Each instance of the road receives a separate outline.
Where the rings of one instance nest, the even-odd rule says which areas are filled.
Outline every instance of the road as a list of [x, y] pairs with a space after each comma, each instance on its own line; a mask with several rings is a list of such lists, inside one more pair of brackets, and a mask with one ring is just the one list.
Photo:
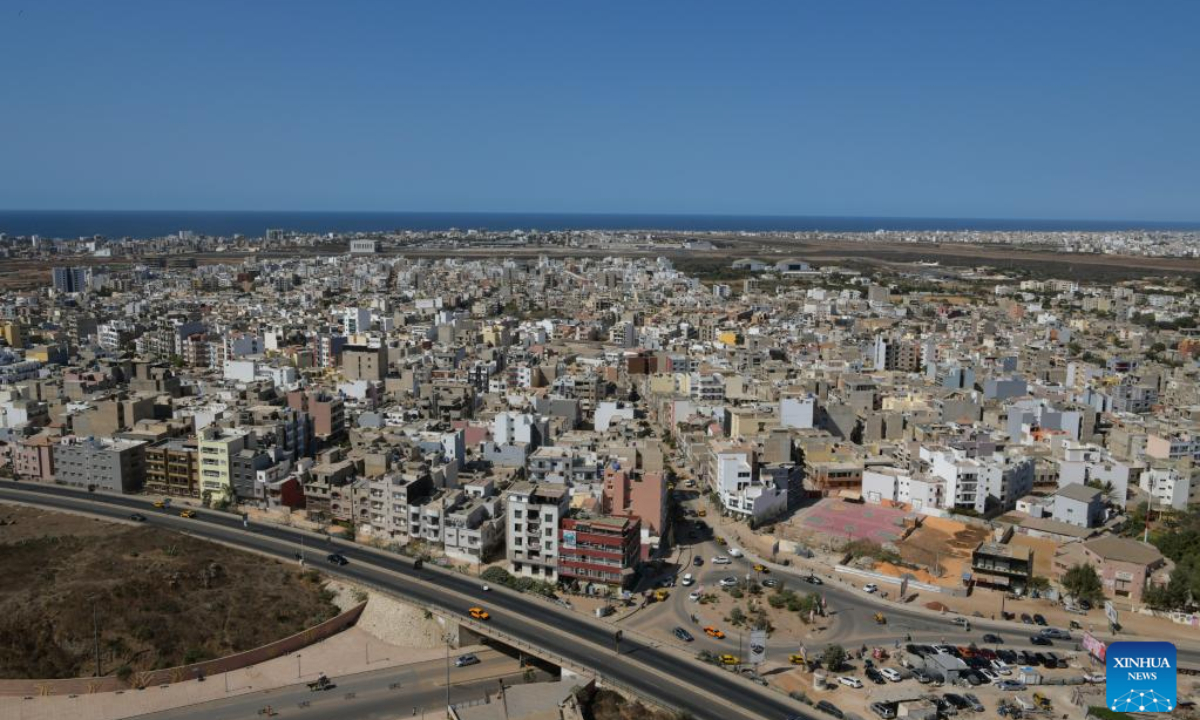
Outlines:
[[[465, 616], [467, 608], [478, 603], [492, 611], [491, 625], [495, 630], [592, 671], [602, 680], [628, 688], [639, 694], [702, 719], [725, 720], [761, 720], [794, 716], [817, 717], [776, 691], [760, 688], [746, 679], [699, 662], [683, 653], [635, 638], [627, 638], [615, 653], [612, 627], [538, 599], [509, 592], [483, 592], [476, 579], [428, 566], [417, 572], [409, 559], [330, 539], [329, 546], [351, 560], [347, 566], [324, 565], [323, 571], [380, 589], [410, 601]], [[149, 498], [81, 492], [57, 486], [0, 481], [0, 499], [92, 514], [119, 520], [136, 511], [145, 514], [152, 525], [222, 542], [291, 561], [303, 536], [311, 548], [314, 535], [283, 526], [252, 523], [245, 529], [238, 515], [200, 510], [190, 520], [150, 508]]]
[[[360, 720], [391, 720], [414, 712], [418, 718], [427, 711], [431, 717], [444, 717], [446, 668], [444, 661], [430, 661], [425, 663], [334, 678], [335, 687], [328, 691], [311, 692], [304, 683], [262, 692], [257, 692], [172, 710], [139, 716], [139, 720], [241, 720], [258, 717], [258, 712], [268, 706], [284, 717], [302, 710], [304, 720], [339, 720], [350, 717]], [[451, 703], [482, 701], [486, 695], [496, 696], [501, 678], [507, 687], [524, 681], [520, 672], [513, 672], [516, 661], [494, 652], [479, 654], [481, 664], [462, 669], [451, 666]], [[549, 679], [544, 672], [538, 679]], [[470, 679], [459, 679], [466, 674]]]
[[[692, 518], [681, 526], [679, 566], [666, 573], [677, 579], [690, 572], [695, 576], [697, 584], [690, 587], [675, 586], [667, 603], [651, 605], [635, 614], [624, 623], [637, 630], [663, 633], [664, 641], [694, 652], [700, 650], [737, 654], [737, 632], [729, 627], [721, 628], [729, 635], [724, 642], [707, 638], [690, 617], [695, 608], [688, 599], [689, 592], [698, 588], [717, 593], [719, 580], [726, 577], [763, 579], [770, 577], [785, 583], [787, 587], [800, 592], [817, 592], [826, 599], [831, 616], [822, 621], [828, 628], [817, 641], [805, 642], [809, 654], [820, 651], [826, 645], [836, 643], [848, 648], [883, 646], [891, 649], [898, 640], [903, 644], [909, 635], [917, 643], [947, 643], [959, 646], [975, 643], [982, 646], [984, 633], [999, 635], [1010, 649], [1051, 650], [1058, 652], [1073, 652], [1082, 633], [1072, 630], [1073, 641], [1054, 641], [1051, 647], [1035, 646], [1027, 639], [1040, 628], [1018, 622], [970, 618], [970, 631], [953, 623], [954, 616], [941, 616], [869, 594], [861, 589], [864, 579], [854, 586], [833, 580], [826, 574], [822, 585], [810, 585], [805, 580], [810, 574], [809, 570], [786, 568], [773, 564], [769, 575], [761, 575], [753, 570], [754, 561], [746, 557], [731, 558], [728, 565], [714, 565], [712, 561], [717, 555], [729, 557], [729, 548], [718, 544], [707, 522]], [[802, 638], [773, 636], [768, 647], [768, 660], [785, 664], [790, 654], [798, 651]], [[1200, 645], [1176, 641], [1179, 663], [1200, 669]], [[673, 626], [683, 626], [697, 639], [687, 644], [667, 636]], [[1095, 631], [1094, 636], [1106, 642], [1139, 639], [1131, 636], [1114, 636]], [[700, 497], [693, 497], [684, 502], [685, 507], [695, 510], [705, 507]], [[887, 623], [881, 626], [873, 620], [878, 611], [885, 615]], [[689, 537], [687, 529], [698, 528], [698, 537]], [[692, 565], [693, 557], [701, 557], [703, 566]]]

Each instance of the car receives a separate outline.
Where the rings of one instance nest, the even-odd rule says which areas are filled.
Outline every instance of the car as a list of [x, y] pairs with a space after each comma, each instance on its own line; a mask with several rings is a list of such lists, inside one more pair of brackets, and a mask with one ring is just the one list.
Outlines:
[[737, 657], [730, 654], [722, 654], [717, 657], [718, 662], [723, 665], [728, 666], [739, 664], [739, 660]]
[[703, 594], [701, 591], [697, 590], [690, 593], [688, 597], [689, 601], [694, 602], [698, 602], [702, 598]]
[[1043, 636], [1054, 639], [1070, 640], [1071, 636], [1069, 632], [1058, 628], [1048, 627], [1043, 629], [1038, 633]]
[[673, 633], [677, 638], [685, 642], [693, 642], [694, 638], [687, 630], [682, 627], [678, 626], [674, 628]]
[[706, 626], [704, 629], [705, 634], [710, 637], [717, 639], [725, 639], [725, 633], [721, 630], [713, 626]]
[[840, 720], [844, 719], [845, 715], [841, 710], [827, 700], [820, 700], [815, 706], [815, 708]]
[[742, 550], [736, 547], [729, 547], [729, 555], [734, 558], [741, 558], [744, 554]]
[[930, 695], [928, 699], [932, 701], [936, 705], [939, 716], [948, 716], [957, 715], [958, 710], [953, 704], [943, 697], [941, 697], [934, 695]]
[[702, 557], [698, 556], [693, 558], [693, 565], [697, 567], [703, 566], [704, 562]]
[[974, 695], [970, 693], [967, 693], [962, 696], [967, 703], [970, 709], [975, 712], [985, 712], [985, 707], [979, 699]]
[[348, 561], [345, 557], [338, 553], [332, 553], [327, 556], [327, 562], [334, 565], [343, 566], [347, 565]]
[[129, 520], [136, 522], [144, 522], [147, 520], [146, 516], [139, 513], [134, 513], [129, 516]]
[[862, 587], [866, 593], [871, 594], [878, 592], [878, 586], [874, 583], [868, 583]]
[[989, 683], [993, 683], [1001, 677], [993, 671], [988, 669], [980, 668], [975, 671], [984, 677]]
[[982, 640], [984, 643], [997, 644], [1001, 644], [1004, 642], [1000, 636], [990, 633], [983, 634]]
[[882, 675], [879, 670], [873, 667], [865, 667], [864, 673], [868, 679], [872, 681], [874, 684], [883, 685], [887, 682]]
[[770, 574], [770, 569], [764, 565], [760, 563], [756, 563], [753, 567], [754, 571], [761, 574]]
[[690, 573], [685, 573], [681, 579], [680, 584], [683, 586], [689, 586], [694, 584], [695, 580], [694, 576]]
[[730, 588], [738, 586], [738, 581], [736, 577], [732, 576], [727, 576], [729, 577], [722, 578], [719, 582], [720, 587], [725, 588]]
[[1029, 625], [1034, 624], [1033, 618], [1027, 613], [1022, 613], [1020, 617], [1022, 623]]
[[967, 618], [960, 616], [953, 618], [952, 622], [956, 625], [961, 626], [965, 626], [969, 624], [969, 620]]
[[486, 621], [490, 619], [490, 615], [487, 611], [480, 607], [471, 607], [468, 612], [473, 619]]
[[1084, 681], [1088, 683], [1102, 683], [1106, 682], [1106, 676], [1102, 673], [1086, 673], [1083, 677]]
[[818, 577], [814, 574], [810, 574], [810, 575], [804, 578], [804, 581], [810, 584], [815, 585], [823, 585], [823, 581]]
[[180, 512], [179, 515], [182, 518], [194, 518], [196, 514], [194, 510], [187, 509]]
[[1032, 635], [1029, 639], [1032, 644], [1042, 646], [1049, 646], [1054, 645], [1050, 639], [1040, 635]]
[[1080, 609], [1086, 612], [1092, 610], [1092, 604], [1089, 600], [1085, 599], [1078, 600], [1078, 605]]
[[888, 680], [892, 682], [899, 682], [903, 679], [901, 675], [896, 669], [886, 667], [879, 669], [879, 673]]
[[1040, 614], [1034, 614], [1033, 619], [1036, 624], [1040, 626], [1045, 626], [1048, 624], [1045, 618]]
[[994, 685], [1002, 691], [1024, 691], [1026, 687], [1025, 683], [1013, 680], [1002, 680]]
[[918, 669], [914, 669], [913, 674], [914, 678], [921, 684], [927, 684], [932, 682], [933, 678], [922, 670]]
[[1012, 668], [1010, 665], [999, 659], [991, 660], [991, 667], [996, 673], [1002, 676], [1012, 675]]
[[773, 578], [768, 578], [763, 580], [761, 584], [765, 587], [770, 588], [775, 588], [779, 586], [779, 581]]
[[717, 565], [728, 565], [732, 562], [730, 558], [726, 556], [716, 556], [711, 559], [712, 564]]
[[885, 720], [890, 720], [896, 717], [896, 711], [892, 705], [879, 702], [875, 702], [868, 707], [877, 715]]
[[1019, 658], [1018, 653], [1011, 650], [999, 650], [997, 653], [998, 659], [1009, 665], [1016, 664]]
[[704, 509], [702, 509], [697, 512], [698, 517], [706, 517], [708, 512]]
[[455, 659], [455, 667], [465, 667], [481, 663], [479, 659], [475, 654], [464, 654]]
[[942, 697], [955, 708], [961, 710], [971, 708], [971, 704], [961, 695], [954, 693], [946, 693]]

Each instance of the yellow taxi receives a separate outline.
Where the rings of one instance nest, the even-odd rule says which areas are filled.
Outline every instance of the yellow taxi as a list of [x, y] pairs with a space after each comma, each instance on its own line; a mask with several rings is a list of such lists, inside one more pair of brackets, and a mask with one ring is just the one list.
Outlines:
[[180, 512], [179, 515], [182, 518], [191, 518], [195, 517], [195, 511], [187, 509]]
[[490, 615], [487, 611], [480, 607], [471, 607], [469, 610], [469, 614], [473, 619], [486, 621], [490, 619]]
[[721, 630], [713, 626], [708, 626], [704, 628], [705, 634], [712, 638], [719, 639], [725, 639], [725, 633]]

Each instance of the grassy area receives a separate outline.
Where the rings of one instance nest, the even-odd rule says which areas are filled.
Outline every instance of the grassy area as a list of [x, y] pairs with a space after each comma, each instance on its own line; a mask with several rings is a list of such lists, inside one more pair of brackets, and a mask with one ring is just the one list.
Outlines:
[[94, 626], [99, 626], [100, 673], [128, 676], [134, 672], [175, 666], [243, 651], [293, 634], [338, 614], [316, 571], [300, 573], [297, 568], [219, 545], [149, 527], [111, 524], [77, 516], [6, 507], [0, 512], [10, 524], [0, 525], [0, 554], [5, 572], [0, 573], [0, 678], [56, 678], [92, 675], [96, 667]]
[[1113, 711], [1103, 706], [1091, 706], [1089, 709], [1089, 716], [1103, 720], [1134, 720], [1133, 716], [1126, 713]]

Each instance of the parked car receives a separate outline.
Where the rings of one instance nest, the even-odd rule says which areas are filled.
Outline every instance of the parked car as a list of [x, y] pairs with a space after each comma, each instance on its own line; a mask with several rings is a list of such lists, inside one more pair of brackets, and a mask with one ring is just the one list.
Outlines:
[[923, 684], [927, 684], [932, 682], [932, 677], [923, 671], [924, 670], [916, 669], [913, 672], [914, 677], [919, 683]]
[[995, 684], [997, 688], [1003, 691], [1023, 691], [1026, 689], [1026, 685], [1022, 682], [1013, 680], [1002, 680]]
[[697, 590], [690, 593], [688, 597], [689, 601], [694, 602], [698, 602], [702, 598], [703, 594], [701, 591]]
[[962, 696], [967, 702], [971, 710], [975, 712], [985, 712], [985, 707], [979, 699], [974, 694], [967, 693]]
[[1020, 617], [1022, 622], [1023, 623], [1029, 625], [1035, 624], [1033, 618], [1027, 613], [1022, 613]]
[[955, 708], [961, 710], [971, 708], [971, 704], [962, 696], [955, 693], [947, 693], [942, 697]]
[[884, 667], [886, 668], [880, 668], [879, 673], [888, 680], [894, 682], [899, 682], [903, 679], [901, 675], [896, 669]]
[[872, 594], [878, 591], [878, 586], [874, 583], [867, 583], [862, 589], [867, 593]]
[[853, 688], [862, 688], [863, 684], [859, 679], [849, 676], [840, 676], [837, 681], [843, 685]]
[[722, 578], [719, 582], [720, 587], [725, 588], [729, 588], [734, 587], [738, 585], [738, 581], [736, 577], [732, 576], [727, 576], [729, 577]]
[[865, 676], [874, 683], [881, 685], [886, 684], [886, 681], [879, 670], [873, 667], [867, 667], [864, 671]]
[[893, 705], [879, 702], [875, 702], [868, 707], [877, 715], [885, 720], [890, 720], [896, 717], [896, 710]]
[[674, 628], [673, 633], [677, 638], [685, 642], [693, 642], [694, 638], [687, 630], [678, 626]]
[[825, 700], [821, 700], [814, 706], [819, 710], [836, 718], [839, 720], [843, 720], [846, 714], [830, 702]]
[[1032, 617], [1035, 623], [1040, 626], [1045, 626], [1048, 624], [1045, 618], [1040, 614], [1036, 614]]
[[681, 579], [680, 584], [683, 586], [688, 586], [693, 585], [695, 581], [694, 576], [690, 573], [685, 573]]

